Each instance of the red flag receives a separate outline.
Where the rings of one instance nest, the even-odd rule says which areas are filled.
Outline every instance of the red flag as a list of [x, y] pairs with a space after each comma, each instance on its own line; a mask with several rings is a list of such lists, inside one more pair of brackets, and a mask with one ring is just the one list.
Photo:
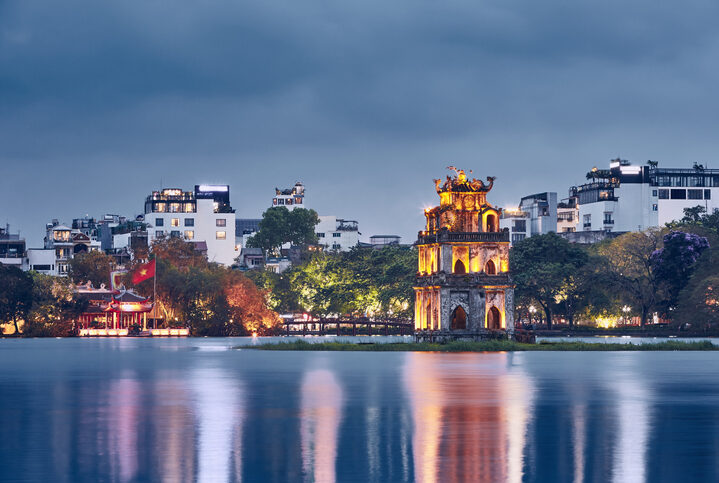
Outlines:
[[132, 279], [132, 283], [136, 285], [143, 281], [155, 276], [155, 259], [147, 263], [140, 266], [133, 274]]

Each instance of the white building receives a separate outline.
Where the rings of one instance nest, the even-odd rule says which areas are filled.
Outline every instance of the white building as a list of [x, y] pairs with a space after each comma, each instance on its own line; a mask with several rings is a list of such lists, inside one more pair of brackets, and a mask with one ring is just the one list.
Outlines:
[[589, 175], [593, 177], [592, 182], [570, 188], [570, 196], [575, 198], [578, 209], [578, 231], [608, 231], [619, 232], [638, 231], [660, 226], [683, 217], [683, 209], [700, 205], [710, 212], [719, 207], [719, 203], [715, 202], [719, 193], [719, 170], [706, 169], [699, 164], [690, 169], [674, 168], [660, 168], [654, 163], [642, 166], [631, 165], [628, 161], [616, 159], [611, 162], [609, 170], [601, 170], [593, 169]]
[[319, 216], [320, 222], [315, 228], [315, 232], [318, 238], [318, 243], [327, 249], [338, 251], [348, 251], [353, 247], [358, 245], [359, 241], [358, 221], [339, 219], [334, 216]]
[[146, 198], [144, 222], [148, 224], [148, 237], [150, 242], [161, 237], [178, 237], [190, 242], [198, 244], [198, 248], [206, 246], [208, 260], [228, 266], [232, 265], [239, 252], [235, 247], [235, 219], [234, 210], [230, 207], [229, 185], [196, 185], [194, 192], [173, 188], [154, 192]]
[[546, 234], [550, 232], [557, 232], [558, 226], [558, 205], [556, 192], [542, 192], [521, 198], [518, 209], [504, 209], [501, 214], [500, 221], [500, 229], [508, 228], [510, 234], [510, 244], [517, 242], [534, 235]]
[[4, 228], [0, 228], [0, 264], [14, 266], [21, 269], [27, 269], [26, 246], [25, 239], [21, 238], [19, 234], [11, 234], [9, 231], [9, 224]]
[[305, 201], [305, 188], [302, 182], [296, 182], [292, 188], [284, 189], [275, 188], [275, 195], [272, 202], [272, 207], [284, 206], [290, 210], [292, 210], [296, 207], [303, 208], [307, 208]]

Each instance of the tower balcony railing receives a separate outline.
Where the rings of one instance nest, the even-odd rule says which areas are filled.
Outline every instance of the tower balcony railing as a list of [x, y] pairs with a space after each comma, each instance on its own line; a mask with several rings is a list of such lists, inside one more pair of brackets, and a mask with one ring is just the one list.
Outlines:
[[490, 275], [483, 272], [463, 274], [447, 274], [443, 272], [439, 272], [429, 275], [423, 275], [419, 274], [416, 279], [416, 283], [420, 286], [434, 286], [438, 285], [447, 286], [486, 285], [506, 285], [511, 284], [511, 279], [509, 274], [505, 272]]
[[450, 232], [446, 231], [435, 233], [419, 232], [417, 244], [449, 243], [456, 242], [509, 242], [510, 236], [509, 231], [505, 229], [498, 232]]

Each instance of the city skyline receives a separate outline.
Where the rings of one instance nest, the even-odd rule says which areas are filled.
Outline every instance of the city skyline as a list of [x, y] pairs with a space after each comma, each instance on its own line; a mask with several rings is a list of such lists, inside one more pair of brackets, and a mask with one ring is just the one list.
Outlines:
[[717, 99], [713, 92], [719, 72], [714, 62], [719, 44], [713, 20], [719, 6], [703, 1], [690, 2], [681, 10], [648, 2], [606, 2], [601, 5], [520, 2], [498, 5], [457, 2], [440, 9], [432, 3], [334, 5], [316, 3], [275, 5], [214, 1], [201, 7], [181, 3], [168, 10], [158, 3], [137, 1], [111, 5], [79, 0], [61, 4], [0, 3], [0, 165], [0, 221], [21, 232], [33, 247], [41, 243], [44, 224], [55, 217], [67, 223], [74, 217], [140, 213], [143, 197], [161, 185], [187, 188], [203, 182], [229, 184], [238, 217], [257, 217], [267, 208], [274, 187], [303, 181], [308, 188], [308, 203], [319, 212], [359, 220], [363, 235], [392, 232], [411, 242], [422, 225], [422, 209], [435, 195], [427, 177], [444, 177], [446, 165], [457, 165], [481, 177], [498, 176], [491, 202], [499, 206], [517, 205], [519, 196], [539, 191], [556, 191], [561, 198], [594, 165], [602, 167], [618, 156], [640, 165], [650, 158], [665, 166], [690, 167], [694, 161], [714, 167]]

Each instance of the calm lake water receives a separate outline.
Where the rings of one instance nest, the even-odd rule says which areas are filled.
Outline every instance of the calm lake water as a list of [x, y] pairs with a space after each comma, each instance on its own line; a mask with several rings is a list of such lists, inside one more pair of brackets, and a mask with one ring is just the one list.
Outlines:
[[415, 481], [666, 482], [719, 480], [719, 354], [707, 352], [556, 352], [463, 354], [275, 352], [229, 349], [239, 341], [231, 339], [166, 339], [36, 340], [0, 340], [0, 481], [86, 482], [178, 481]]

